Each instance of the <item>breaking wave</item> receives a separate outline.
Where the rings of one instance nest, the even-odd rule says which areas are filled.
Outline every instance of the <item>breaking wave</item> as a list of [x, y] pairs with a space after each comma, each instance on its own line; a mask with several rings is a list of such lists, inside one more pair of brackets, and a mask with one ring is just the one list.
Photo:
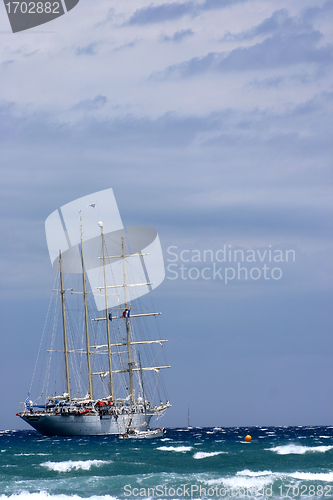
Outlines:
[[267, 450], [275, 452], [280, 455], [297, 454], [304, 454], [308, 452], [319, 452], [324, 453], [332, 449], [333, 449], [333, 446], [316, 446], [312, 447], [292, 444], [288, 444], [290, 445], [285, 445], [277, 446], [272, 448], [268, 448]]
[[228, 453], [223, 451], [219, 451], [217, 452], [198, 452], [194, 454], [193, 458], [196, 459], [200, 459], [214, 456], [222, 454], [228, 454]]
[[163, 451], [167, 451], [184, 452], [190, 451], [192, 450], [192, 446], [181, 446], [177, 447], [169, 446], [161, 446], [163, 447], [159, 447], [156, 449]]
[[[31, 493], [27, 491], [22, 491], [18, 493], [13, 494], [9, 496], [2, 494], [0, 496], [0, 500], [82, 500], [83, 497], [76, 495], [55, 494], [55, 495], [50, 494], [46, 491], [42, 491], [36, 492]], [[90, 497], [89, 496], [89, 500], [118, 500], [118, 498], [114, 496], [108, 495], [94, 495]]]
[[73, 469], [77, 470], [81, 469], [82, 470], [90, 470], [92, 466], [102, 466], [100, 465], [111, 463], [110, 461], [96, 460], [79, 461], [75, 461], [69, 460], [70, 461], [56, 462], [46, 462], [41, 464], [41, 466], [45, 467], [51, 470], [59, 472], [67, 472]]

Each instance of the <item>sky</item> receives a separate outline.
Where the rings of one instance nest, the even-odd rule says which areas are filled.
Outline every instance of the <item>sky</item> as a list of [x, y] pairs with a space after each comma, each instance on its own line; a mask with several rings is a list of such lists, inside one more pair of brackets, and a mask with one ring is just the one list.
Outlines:
[[54, 280], [45, 238], [44, 220], [58, 207], [96, 191], [112, 187], [124, 225], [146, 225], [158, 230], [165, 261], [166, 279], [154, 292], [155, 306], [161, 311], [160, 326], [162, 337], [167, 338], [166, 356], [171, 368], [164, 377], [172, 407], [162, 422], [167, 427], [186, 426], [188, 404], [193, 426], [331, 425], [333, 420], [332, 261], [332, 67], [333, 59], [332, 0], [182, 0], [98, 0], [81, 0], [70, 12], [45, 25], [13, 34], [4, 7], [0, 7], [0, 43], [1, 287], [1, 429], [22, 428], [26, 425], [15, 416], [20, 401], [26, 400]]

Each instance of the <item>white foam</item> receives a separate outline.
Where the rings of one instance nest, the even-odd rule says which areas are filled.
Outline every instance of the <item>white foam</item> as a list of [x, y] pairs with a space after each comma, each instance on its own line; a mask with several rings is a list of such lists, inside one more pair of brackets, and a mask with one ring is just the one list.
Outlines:
[[18, 454], [14, 454], [14, 456], [47, 456], [51, 454], [46, 453], [19, 453]]
[[202, 479], [203, 482], [209, 485], [222, 485], [226, 488], [236, 489], [245, 488], [256, 488], [257, 490], [261, 490], [267, 486], [273, 484], [275, 481], [288, 480], [314, 481], [333, 482], [333, 471], [326, 473], [290, 472], [292, 473], [277, 472], [273, 472], [269, 470], [261, 471], [253, 471], [246, 469], [236, 473], [236, 476], [226, 477], [222, 477], [208, 480]]
[[69, 460], [70, 461], [56, 462], [46, 462], [41, 464], [42, 466], [54, 471], [63, 472], [67, 472], [73, 469], [78, 470], [80, 469], [85, 470], [89, 470], [93, 466], [102, 466], [100, 465], [111, 463], [110, 461], [96, 460], [79, 461], [75, 461]]
[[190, 446], [181, 446], [177, 447], [169, 446], [161, 446], [163, 447], [159, 447], [156, 449], [163, 451], [169, 451], [182, 452], [186, 452], [191, 450], [193, 448]]
[[324, 473], [315, 473], [297, 472], [289, 474], [288, 475], [288, 476], [296, 479], [314, 481], [326, 481], [330, 482], [333, 481], [333, 470], [332, 472]]
[[333, 449], [333, 446], [317, 446], [313, 447], [291, 444], [287, 445], [279, 446], [267, 449], [267, 450], [275, 452], [280, 455], [297, 454], [304, 454], [308, 452], [319, 452], [324, 453], [329, 450]]
[[217, 452], [198, 452], [194, 454], [193, 458], [196, 459], [200, 459], [214, 456], [222, 454], [228, 454], [228, 453], [223, 451], [219, 451]]
[[[63, 494], [51, 495], [46, 491], [42, 491], [31, 493], [27, 491], [22, 491], [16, 494], [13, 494], [9, 496], [3, 495], [5, 494], [0, 495], [0, 500], [10, 500], [8, 499], [15, 500], [80, 500], [83, 498], [78, 495], [65, 495]], [[115, 497], [110, 495], [94, 495], [90, 497], [89, 496], [89, 500], [119, 500]]]
[[244, 476], [255, 477], [264, 476], [273, 475], [272, 471], [261, 471], [255, 472], [247, 469], [242, 471], [237, 472], [236, 476], [237, 475], [240, 476]]
[[236, 476], [234, 476], [225, 478], [213, 479], [206, 481], [209, 485], [219, 484], [223, 484], [223, 486], [229, 488], [233, 489], [246, 488], [256, 488], [259, 490], [268, 485], [274, 482], [275, 478], [273, 474], [265, 476], [240, 476], [238, 472]]

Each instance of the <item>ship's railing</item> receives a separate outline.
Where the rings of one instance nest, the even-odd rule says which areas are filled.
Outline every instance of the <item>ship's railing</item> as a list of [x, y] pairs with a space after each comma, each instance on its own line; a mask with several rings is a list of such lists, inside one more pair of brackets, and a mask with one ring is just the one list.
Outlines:
[[24, 402], [20, 402], [19, 405], [19, 409], [20, 413], [26, 411], [26, 406]]

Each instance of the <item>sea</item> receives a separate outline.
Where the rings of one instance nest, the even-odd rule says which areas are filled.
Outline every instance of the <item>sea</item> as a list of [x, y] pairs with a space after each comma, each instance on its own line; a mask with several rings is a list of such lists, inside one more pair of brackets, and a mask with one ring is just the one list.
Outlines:
[[[72, 500], [89, 499], [93, 500], [142, 499], [238, 499], [318, 499], [333, 498], [333, 427], [278, 427], [167, 429], [164, 438], [146, 439], [120, 439], [116, 436], [100, 437], [44, 437], [34, 431], [0, 431], [0, 500]], [[249, 443], [244, 440], [247, 434], [253, 437]]]

